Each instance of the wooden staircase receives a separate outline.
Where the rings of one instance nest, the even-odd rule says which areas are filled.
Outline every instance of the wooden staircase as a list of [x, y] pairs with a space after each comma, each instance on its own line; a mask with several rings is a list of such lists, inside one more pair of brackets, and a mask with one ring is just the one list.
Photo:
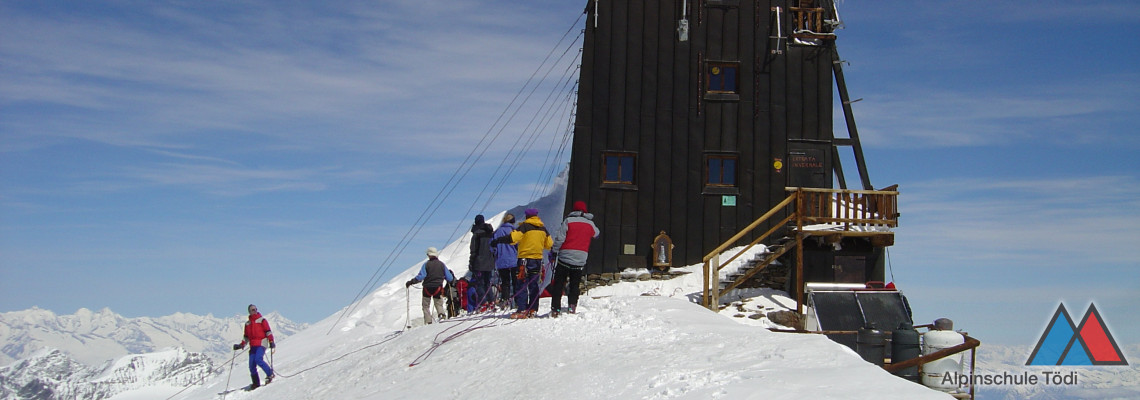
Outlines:
[[[702, 305], [714, 311], [719, 308], [720, 296], [739, 287], [791, 251], [796, 251], [795, 260], [796, 281], [792, 288], [797, 301], [797, 313], [803, 306], [803, 239], [812, 236], [826, 236], [830, 240], [839, 240], [846, 236], [870, 237], [877, 246], [888, 246], [893, 244], [893, 232], [889, 230], [897, 226], [897, 191], [892, 187], [881, 191], [801, 188], [787, 188], [791, 195], [705, 256], [703, 269], [704, 281]], [[767, 247], [765, 251], [747, 263], [745, 267], [720, 279], [720, 273], [722, 269], [743, 255], [754, 246], [780, 231], [784, 231], [788, 234]], [[787, 215], [736, 253], [724, 254], [726, 250], [767, 222], [781, 214]], [[726, 261], [720, 261], [726, 255]]]
[[[725, 276], [725, 279], [720, 280], [719, 287], [721, 293], [740, 288], [748, 284], [750, 280], [756, 281], [763, 272], [768, 271], [778, 259], [788, 252], [794, 249], [795, 245], [794, 239], [790, 237], [784, 237], [778, 240], [776, 244], [768, 245], [764, 252], [754, 256], [754, 258], [746, 262], [744, 267]], [[749, 285], [746, 287], [755, 287], [755, 285]]]

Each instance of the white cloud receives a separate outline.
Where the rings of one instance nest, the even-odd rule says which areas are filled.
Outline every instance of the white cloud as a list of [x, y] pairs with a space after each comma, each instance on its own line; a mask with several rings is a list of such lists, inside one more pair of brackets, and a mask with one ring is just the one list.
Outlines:
[[[6, 61], [2, 102], [34, 113], [9, 113], [5, 128], [25, 146], [61, 136], [126, 146], [179, 147], [201, 141], [203, 131], [261, 135], [260, 145], [393, 154], [410, 149], [400, 137], [426, 133], [443, 136], [441, 150], [462, 150], [503, 106], [486, 100], [506, 98], [517, 89], [558, 38], [519, 34], [533, 28], [533, 19], [554, 14], [524, 7], [455, 2], [446, 7], [410, 2], [321, 10], [320, 15], [310, 15], [302, 4], [292, 8], [273, 6], [261, 13], [246, 13], [245, 6], [218, 5], [196, 9], [173, 6], [139, 7], [135, 12], [158, 18], [157, 26], [140, 24], [128, 19], [70, 15], [60, 22], [55, 17], [29, 13], [13, 16], [4, 33], [7, 43], [1, 51]], [[572, 14], [559, 17], [569, 27]]]
[[[877, 92], [874, 97], [854, 105], [861, 138], [869, 146], [888, 148], [928, 148], [1007, 145], [1036, 141], [1053, 144], [1090, 143], [1133, 144], [1137, 142], [1134, 135], [1109, 129], [1106, 124], [1124, 119], [1132, 119], [1140, 105], [1135, 99], [1140, 76], [1105, 75], [1081, 82], [1067, 82], [1031, 88], [1017, 87], [990, 89], [945, 89], [934, 86], [902, 88]], [[845, 129], [842, 111], [837, 108], [834, 122], [837, 130]]]
[[1097, 177], [1021, 180], [957, 179], [904, 185], [899, 207], [903, 213], [896, 254], [941, 265], [964, 264], [979, 266], [1013, 266], [1020, 269], [1065, 268], [1077, 262], [1089, 265], [1117, 266], [1135, 264], [1136, 257], [1128, 250], [1134, 247], [1136, 227], [1140, 225], [1140, 182], [1127, 176], [1101, 176]]

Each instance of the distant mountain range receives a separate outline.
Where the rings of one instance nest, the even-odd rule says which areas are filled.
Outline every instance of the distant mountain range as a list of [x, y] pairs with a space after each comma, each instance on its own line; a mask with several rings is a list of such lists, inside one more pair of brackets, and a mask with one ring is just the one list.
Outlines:
[[60, 350], [44, 348], [17, 362], [0, 368], [0, 399], [58, 400], [69, 399], [98, 400], [109, 398], [124, 391], [154, 386], [185, 387], [198, 383], [211, 373], [214, 364], [208, 357], [200, 353], [192, 353], [176, 348], [158, 352], [120, 357], [114, 361], [108, 361], [100, 367], [91, 367], [76, 361]]
[[[47, 310], [34, 308], [27, 310], [0, 314], [0, 399], [26, 399], [45, 400], [68, 399], [101, 400], [125, 391], [153, 386], [184, 387], [200, 382], [220, 363], [228, 362], [233, 356], [232, 344], [241, 341], [246, 316], [239, 315], [225, 318], [181, 313], [155, 318], [126, 318], [106, 309], [96, 312], [81, 308], [73, 315], [57, 315]], [[266, 315], [276, 338], [280, 340], [306, 328], [307, 324], [293, 323], [275, 312]]]
[[[0, 315], [0, 399], [34, 399], [38, 400], [77, 399], [96, 400], [107, 399], [125, 391], [156, 386], [179, 388], [202, 382], [216, 369], [228, 363], [233, 354], [231, 345], [240, 340], [245, 317], [240, 315], [224, 318], [180, 313], [160, 318], [125, 318], [107, 309], [96, 312], [82, 309], [71, 315], [56, 315], [50, 311], [35, 308]], [[1045, 371], [1077, 374], [1079, 385], [977, 385], [978, 400], [1013, 399], [1095, 399], [1140, 398], [1140, 345], [1126, 345], [1121, 349], [1131, 365], [1098, 367], [1028, 367], [1024, 365], [1032, 349], [1027, 346], [1004, 346], [983, 343], [977, 354], [977, 375], [1008, 373], [1012, 375], [1027, 373], [1041, 377]], [[267, 314], [277, 338], [282, 339], [308, 327], [288, 320], [276, 313]]]
[[1047, 371], [1052, 375], [1067, 375], [1075, 372], [1078, 385], [1060, 384], [1010, 385], [980, 385], [976, 387], [978, 400], [1016, 399], [1133, 399], [1140, 398], [1140, 345], [1124, 345], [1121, 349], [1130, 365], [1126, 366], [1107, 366], [1085, 367], [1059, 366], [1055, 367], [1029, 366], [1024, 365], [1033, 349], [1028, 346], [1012, 346], [990, 345], [983, 343], [977, 354], [976, 375], [990, 375], [1007, 373], [1011, 375], [1030, 374], [1042, 379]]
[[[22, 311], [0, 313], [0, 367], [28, 357], [44, 348], [58, 349], [70, 357], [89, 366], [98, 366], [107, 361], [128, 355], [150, 353], [169, 348], [180, 348], [193, 353], [203, 353], [215, 360], [228, 359], [232, 350], [231, 346], [241, 340], [246, 316], [239, 315], [223, 318], [182, 313], [161, 317], [126, 318], [107, 309], [94, 312], [83, 308], [70, 315], [57, 315], [48, 310], [33, 308]], [[276, 312], [266, 314], [276, 338], [285, 338], [309, 326], [290, 321]]]

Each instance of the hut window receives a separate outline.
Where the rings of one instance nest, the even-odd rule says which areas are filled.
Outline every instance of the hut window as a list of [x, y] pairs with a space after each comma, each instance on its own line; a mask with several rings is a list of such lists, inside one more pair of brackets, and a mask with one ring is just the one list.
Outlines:
[[739, 0], [705, 0], [705, 7], [711, 7], [734, 8], [739, 7]]
[[737, 89], [737, 74], [739, 67], [738, 63], [716, 62], [710, 62], [708, 65], [708, 84], [707, 91], [711, 93], [736, 93]]
[[712, 101], [733, 102], [741, 100], [738, 92], [738, 80], [740, 63], [735, 61], [707, 61], [705, 65], [704, 78], [704, 99]]
[[706, 155], [707, 175], [706, 185], [710, 186], [729, 187], [736, 186], [736, 168], [738, 157], [733, 154], [711, 154]]
[[631, 185], [635, 184], [634, 179], [635, 174], [636, 154], [629, 152], [605, 152], [603, 155], [603, 167], [604, 173], [603, 180], [603, 184], [608, 184]]

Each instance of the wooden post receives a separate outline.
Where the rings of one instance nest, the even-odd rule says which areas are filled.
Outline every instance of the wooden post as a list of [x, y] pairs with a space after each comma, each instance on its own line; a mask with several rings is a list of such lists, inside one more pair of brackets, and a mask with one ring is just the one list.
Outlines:
[[710, 261], [706, 260], [703, 264], [703, 279], [704, 283], [703, 286], [703, 290], [702, 305], [711, 310], [710, 303], [710, 290], [709, 285], [710, 279], [709, 275]]
[[[977, 346], [971, 348], [971, 357], [970, 376], [972, 377], [976, 376], [975, 374], [976, 356], [976, 352]], [[971, 400], [975, 399], [975, 386], [973, 381], [971, 378], [969, 392]]]
[[711, 283], [710, 287], [712, 295], [709, 301], [710, 302], [709, 306], [710, 310], [717, 312], [719, 308], [719, 299], [720, 295], [719, 282], [720, 258], [720, 254], [716, 254], [711, 260], [710, 265], [710, 277]]
[[804, 314], [803, 305], [803, 290], [804, 286], [803, 271], [803, 223], [804, 193], [801, 187], [796, 191], [796, 207], [795, 211], [796, 219], [796, 230], [795, 234], [796, 242], [796, 280], [795, 284], [797, 307], [797, 314]]

